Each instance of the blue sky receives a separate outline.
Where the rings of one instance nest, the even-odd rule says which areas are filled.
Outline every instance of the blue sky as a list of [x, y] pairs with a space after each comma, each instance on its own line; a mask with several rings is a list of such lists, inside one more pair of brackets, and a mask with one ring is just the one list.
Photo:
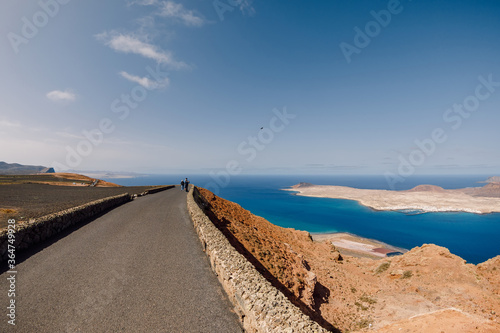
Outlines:
[[500, 5], [495, 1], [293, 1], [207, 0], [173, 1], [151, 0], [96, 1], [58, 0], [24, 1], [4, 0], [0, 5], [0, 160], [80, 170], [136, 171], [141, 173], [218, 172], [247, 173], [386, 174], [405, 177], [411, 174], [497, 174], [500, 167], [500, 42]]

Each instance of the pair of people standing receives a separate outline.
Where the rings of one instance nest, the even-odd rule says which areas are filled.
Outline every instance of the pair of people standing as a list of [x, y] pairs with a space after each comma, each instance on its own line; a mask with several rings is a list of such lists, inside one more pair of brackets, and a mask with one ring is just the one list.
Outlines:
[[188, 178], [185, 178], [185, 180], [182, 180], [180, 184], [181, 184], [181, 190], [183, 190], [185, 189], [186, 192], [190, 191], [189, 190], [189, 182]]

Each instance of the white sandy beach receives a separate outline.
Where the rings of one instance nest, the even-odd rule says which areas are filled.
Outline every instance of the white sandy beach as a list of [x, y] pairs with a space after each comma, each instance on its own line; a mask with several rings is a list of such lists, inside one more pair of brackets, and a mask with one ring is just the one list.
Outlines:
[[376, 240], [364, 238], [353, 234], [340, 232], [341, 233], [323, 233], [311, 234], [314, 240], [319, 242], [328, 241], [332, 243], [335, 247], [339, 249], [342, 254], [345, 254], [358, 257], [381, 258], [386, 257], [386, 253], [395, 252], [399, 252], [404, 253], [408, 251], [406, 249], [398, 248]]
[[480, 214], [500, 212], [500, 198], [488, 197], [476, 197], [454, 190], [444, 190], [440, 192], [426, 191], [399, 191], [379, 190], [359, 189], [341, 186], [317, 185], [310, 185], [304, 186], [296, 185], [286, 190], [298, 192], [297, 195], [315, 197], [355, 200], [361, 204], [376, 210], [416, 210], [424, 212], [466, 212]]

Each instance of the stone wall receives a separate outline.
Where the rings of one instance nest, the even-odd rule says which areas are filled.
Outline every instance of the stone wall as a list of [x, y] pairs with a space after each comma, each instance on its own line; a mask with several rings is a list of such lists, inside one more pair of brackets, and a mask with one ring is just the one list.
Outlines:
[[174, 185], [169, 185], [167, 186], [162, 186], [153, 188], [146, 191], [145, 192], [146, 196], [148, 194], [152, 194], [160, 192], [168, 189], [173, 188], [176, 186]]
[[[28, 223], [16, 224], [15, 237], [15, 243], [16, 251], [25, 249], [54, 235], [71, 226], [88, 220], [110, 209], [114, 208], [131, 200], [131, 196], [127, 193], [98, 200], [79, 206], [56, 213], [44, 216], [33, 220]], [[0, 232], [0, 263], [8, 258], [8, 230], [5, 229]]]
[[145, 196], [149, 194], [153, 194], [175, 187], [175, 185], [169, 185], [165, 186], [160, 186], [149, 189], [143, 192], [138, 194], [134, 194], [132, 197], [133, 199], [137, 197]]
[[209, 258], [212, 267], [233, 305], [242, 322], [244, 329], [249, 332], [328, 332], [304, 313], [294, 305], [277, 289], [259, 273], [251, 263], [232, 246], [226, 238], [215, 226], [205, 214], [195, 201], [195, 197], [200, 195], [194, 186], [189, 192], [187, 204], [195, 229], [199, 237], [205, 252]]

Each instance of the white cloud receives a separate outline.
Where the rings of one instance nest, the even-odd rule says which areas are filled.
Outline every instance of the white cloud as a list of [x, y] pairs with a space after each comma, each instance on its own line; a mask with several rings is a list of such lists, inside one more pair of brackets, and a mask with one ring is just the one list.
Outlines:
[[175, 60], [170, 52], [164, 51], [152, 44], [145, 42], [134, 36], [130, 35], [116, 33], [112, 32], [112, 33], [106, 32], [96, 35], [96, 38], [114, 50], [119, 52], [136, 54], [154, 60], [159, 63], [164, 64], [174, 69], [178, 69], [189, 68], [189, 66], [183, 62], [177, 61]]
[[46, 94], [46, 97], [51, 100], [56, 102], [61, 101], [73, 101], [76, 99], [76, 95], [73, 93], [67, 90], [65, 91], [55, 90]]
[[199, 27], [205, 24], [205, 20], [199, 16], [198, 16], [191, 10], [185, 9], [183, 5], [176, 3], [172, 1], [161, 2], [159, 15], [163, 17], [167, 17], [174, 18], [181, 20], [185, 25], [190, 26], [194, 26]]
[[154, 5], [158, 4], [158, 0], [136, 0], [134, 1], [130, 1], [128, 2], [128, 6], [134, 5], [134, 4], [147, 6], [150, 5]]
[[138, 83], [140, 85], [148, 89], [155, 89], [162, 88], [168, 86], [170, 82], [168, 78], [165, 78], [160, 81], [154, 81], [147, 77], [141, 77], [130, 74], [124, 71], [123, 71], [119, 73], [122, 77], [132, 82]]
[[[129, 6], [134, 5], [150, 6], [152, 5], [158, 7], [159, 11], [157, 15], [164, 17], [174, 18], [180, 20], [184, 24], [188, 26], [194, 26], [199, 27], [205, 24], [206, 20], [192, 10], [188, 10], [181, 4], [170, 0], [166, 1], [154, 0], [135, 0], [128, 3]], [[240, 5], [241, 8], [247, 1], [243, 1]]]

